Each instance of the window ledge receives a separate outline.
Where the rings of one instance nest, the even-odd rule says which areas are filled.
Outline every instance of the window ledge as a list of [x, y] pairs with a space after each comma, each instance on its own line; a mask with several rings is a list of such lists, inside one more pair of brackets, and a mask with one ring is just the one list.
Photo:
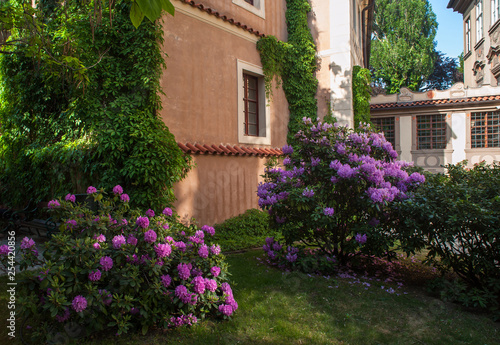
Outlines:
[[414, 150], [409, 151], [413, 154], [429, 154], [444, 153], [442, 154], [449, 153], [453, 153], [454, 150], [452, 149], [417, 149], [415, 150]]
[[493, 153], [498, 153], [498, 150], [500, 150], [500, 147], [483, 147], [479, 148], [471, 148], [465, 149], [465, 152], [468, 153], [476, 153], [480, 152], [489, 153], [495, 152]]
[[485, 39], [483, 36], [474, 47], [474, 50], [476, 50], [484, 43]]
[[243, 0], [232, 0], [232, 3], [237, 5], [254, 14], [264, 19], [265, 19], [265, 0], [255, 0], [255, 4], [253, 5], [250, 4]]
[[500, 19], [498, 19], [490, 28], [488, 31], [488, 34], [491, 35], [500, 25]]
[[472, 53], [470, 50], [464, 55], [464, 61], [470, 57]]

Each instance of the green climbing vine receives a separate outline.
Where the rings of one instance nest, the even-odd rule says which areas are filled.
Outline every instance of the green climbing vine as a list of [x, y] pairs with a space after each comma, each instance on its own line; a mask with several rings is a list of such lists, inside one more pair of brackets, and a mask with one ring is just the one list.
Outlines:
[[370, 123], [370, 97], [371, 99], [370, 90], [371, 74], [369, 70], [365, 68], [358, 66], [354, 66], [352, 73], [352, 87], [353, 101], [354, 123], [356, 129], [360, 123]]
[[289, 105], [290, 117], [288, 128], [288, 142], [294, 144], [293, 133], [297, 132], [303, 117], [317, 118], [317, 105], [316, 94], [318, 82], [315, 76], [315, 72], [317, 68], [316, 48], [308, 24], [307, 15], [311, 8], [308, 0], [287, 0], [286, 18], [288, 34], [288, 42], [282, 42], [272, 35], [261, 38], [257, 44], [261, 57], [266, 85], [266, 93], [269, 98], [272, 92], [271, 82], [275, 77], [279, 85], [281, 83]]
[[[94, 1], [82, 2], [69, 2], [64, 6], [57, 6], [56, 0], [44, 0], [43, 5], [43, 27], [47, 50], [51, 55], [50, 59], [43, 56], [34, 57], [28, 44], [18, 39], [19, 33], [13, 31], [5, 54], [0, 55], [0, 202], [19, 207], [31, 198], [44, 201], [70, 193], [85, 192], [88, 185], [109, 189], [118, 184], [126, 190], [135, 207], [159, 209], [174, 202], [173, 184], [185, 176], [191, 164], [177, 146], [175, 139], [158, 115], [160, 107], [160, 78], [164, 61], [159, 44], [162, 39], [162, 30], [158, 23], [143, 21], [137, 30], [130, 21], [130, 1], [123, 0], [113, 1], [113, 17], [106, 2], [93, 25], [89, 25], [89, 13], [94, 13]], [[60, 58], [69, 61], [73, 58], [90, 67], [81, 71], [83, 78], [78, 77], [80, 70], [71, 68], [71, 64], [56, 64]]]

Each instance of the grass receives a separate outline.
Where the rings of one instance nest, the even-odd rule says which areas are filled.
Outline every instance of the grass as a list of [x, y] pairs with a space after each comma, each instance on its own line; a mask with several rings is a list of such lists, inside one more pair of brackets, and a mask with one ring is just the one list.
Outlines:
[[[135, 334], [118, 337], [108, 334], [84, 341], [80, 339], [75, 343], [96, 345], [109, 344], [275, 344], [406, 344], [454, 344], [500, 344], [500, 324], [492, 321], [488, 316], [466, 310], [457, 305], [446, 303], [428, 296], [420, 290], [380, 279], [361, 276], [342, 278], [317, 276], [298, 273], [286, 273], [264, 265], [261, 259], [262, 250], [229, 255], [235, 298], [240, 306], [232, 320], [228, 322], [203, 321], [195, 327], [167, 332], [155, 331], [145, 336]], [[5, 277], [1, 277], [0, 306], [0, 319], [7, 319]], [[1, 327], [0, 332], [0, 343], [6, 343], [6, 327]], [[18, 338], [6, 344], [21, 344]], [[413, 265], [402, 265], [412, 270]]]

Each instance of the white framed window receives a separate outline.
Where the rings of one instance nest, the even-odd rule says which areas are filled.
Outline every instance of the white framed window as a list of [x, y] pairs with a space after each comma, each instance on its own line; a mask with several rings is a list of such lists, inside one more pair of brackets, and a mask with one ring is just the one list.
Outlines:
[[270, 107], [266, 101], [264, 75], [261, 67], [237, 59], [237, 70], [238, 124], [238, 142], [245, 144], [271, 145], [270, 116]]
[[465, 34], [465, 54], [467, 54], [471, 49], [471, 22], [470, 17], [466, 19], [465, 24], [464, 32]]
[[247, 10], [264, 19], [265, 19], [265, 1], [267, 0], [232, 0], [232, 3], [237, 5]]
[[500, 1], [498, 0], [491, 0], [491, 25], [489, 26], [493, 26], [499, 18], [500, 8]]
[[476, 43], [477, 43], [482, 39], [483, 35], [483, 9], [482, 0], [479, 0], [476, 5]]

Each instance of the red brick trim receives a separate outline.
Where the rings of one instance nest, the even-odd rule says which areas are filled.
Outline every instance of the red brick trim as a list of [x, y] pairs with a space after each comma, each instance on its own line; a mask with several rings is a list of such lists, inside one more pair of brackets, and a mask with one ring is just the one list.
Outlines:
[[266, 35], [240, 22], [235, 21], [234, 19], [222, 14], [217, 11], [202, 4], [198, 4], [194, 1], [186, 0], [180, 0], [181, 2], [189, 5], [216, 17], [222, 19], [222, 20], [238, 27], [246, 31], [259, 37], [265, 37]]
[[218, 146], [214, 145], [201, 144], [197, 143], [193, 144], [189, 142], [185, 144], [178, 142], [178, 145], [184, 153], [189, 154], [221, 155], [248, 156], [282, 156], [283, 154], [280, 148], [260, 148], [239, 146], [223, 145], [222, 144]]

